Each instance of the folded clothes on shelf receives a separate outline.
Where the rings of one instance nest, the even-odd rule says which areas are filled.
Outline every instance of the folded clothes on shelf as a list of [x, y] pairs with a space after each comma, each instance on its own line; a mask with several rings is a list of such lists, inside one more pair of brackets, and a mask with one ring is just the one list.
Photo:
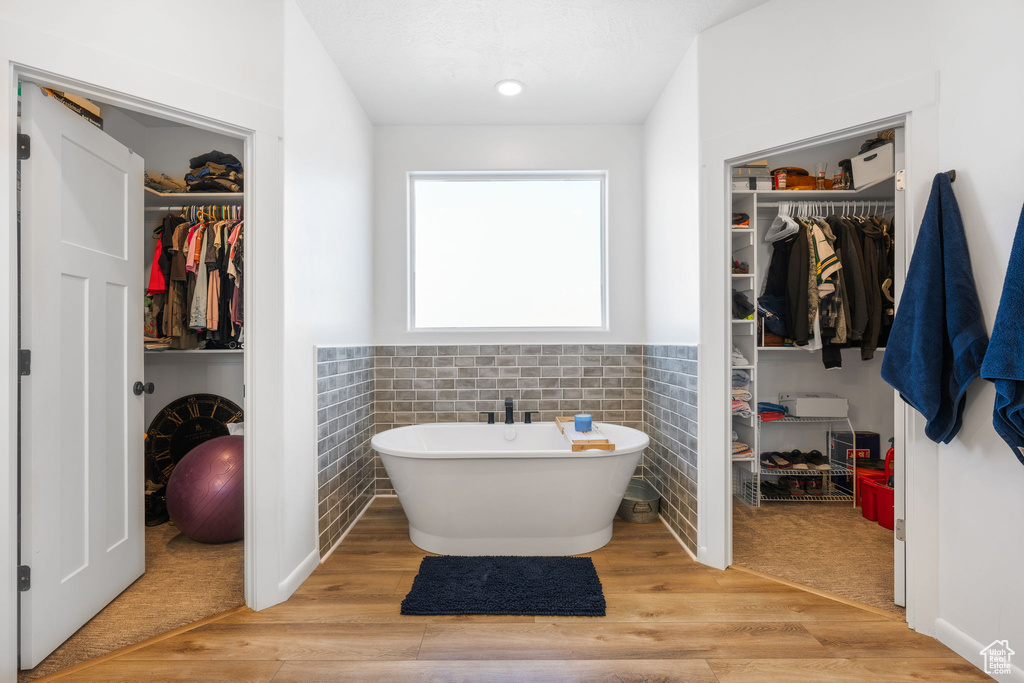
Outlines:
[[732, 366], [743, 366], [750, 365], [748, 361], [742, 353], [737, 347], [733, 346], [731, 354]]
[[788, 416], [788, 408], [782, 405], [769, 402], [758, 402], [757, 407], [758, 415], [762, 421], [770, 421], [782, 419]]
[[746, 418], [751, 416], [752, 412], [748, 401], [736, 400], [732, 400], [732, 414]]
[[748, 297], [743, 292], [733, 289], [732, 292], [732, 315], [734, 320], [742, 320], [753, 319], [755, 307], [750, 301]]
[[733, 388], [744, 387], [748, 386], [750, 382], [750, 373], [746, 370], [733, 370], [732, 375], [732, 384]]
[[732, 391], [732, 398], [736, 400], [747, 401], [749, 402], [752, 398], [752, 394], [749, 390], [742, 388], [733, 388]]
[[733, 458], [747, 458], [753, 456], [753, 452], [748, 444], [740, 442], [734, 442], [732, 445], [732, 454]]

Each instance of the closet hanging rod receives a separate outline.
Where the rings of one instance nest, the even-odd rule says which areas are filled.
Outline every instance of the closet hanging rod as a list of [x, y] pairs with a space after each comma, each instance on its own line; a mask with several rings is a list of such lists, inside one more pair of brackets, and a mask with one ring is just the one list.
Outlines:
[[759, 202], [756, 206], [759, 208], [778, 208], [781, 203], [785, 203], [789, 204], [795, 208], [799, 203], [819, 204], [836, 206], [873, 205], [878, 205], [883, 208], [888, 205], [894, 205], [894, 201], [882, 200], [873, 200], [869, 199], [863, 200], [806, 200], [802, 199], [788, 202]]
[[179, 213], [190, 209], [194, 206], [197, 206], [202, 208], [211, 207], [219, 208], [223, 207], [232, 209], [236, 208], [241, 209], [239, 205], [193, 205], [166, 206], [149, 206], [145, 207], [145, 211], [153, 211]]

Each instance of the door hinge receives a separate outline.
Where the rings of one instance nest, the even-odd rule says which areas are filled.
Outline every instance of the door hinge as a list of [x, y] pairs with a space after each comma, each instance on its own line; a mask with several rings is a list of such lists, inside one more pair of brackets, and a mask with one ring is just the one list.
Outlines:
[[19, 133], [17, 136], [17, 160], [25, 160], [30, 158], [31, 148], [31, 142], [29, 134]]
[[901, 169], [895, 173], [895, 189], [898, 191], [905, 191], [906, 187], [906, 174], [905, 169]]
[[896, 540], [905, 542], [906, 538], [906, 525], [905, 520], [901, 519], [896, 519], [894, 526], [894, 532]]
[[18, 589], [21, 593], [29, 590], [31, 586], [31, 568], [27, 565], [20, 565], [18, 568]]
[[31, 372], [31, 350], [23, 349], [19, 350], [18, 361], [18, 371], [20, 376], [28, 376]]

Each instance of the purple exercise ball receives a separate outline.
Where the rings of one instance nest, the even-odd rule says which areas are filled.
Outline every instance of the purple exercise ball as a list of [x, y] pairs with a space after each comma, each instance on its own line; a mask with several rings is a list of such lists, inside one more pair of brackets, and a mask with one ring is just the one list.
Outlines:
[[208, 543], [225, 543], [243, 538], [244, 527], [243, 466], [244, 436], [229, 436], [213, 438], [198, 445], [182, 458], [173, 470], [167, 485], [166, 499], [169, 516], [182, 533], [197, 541]]

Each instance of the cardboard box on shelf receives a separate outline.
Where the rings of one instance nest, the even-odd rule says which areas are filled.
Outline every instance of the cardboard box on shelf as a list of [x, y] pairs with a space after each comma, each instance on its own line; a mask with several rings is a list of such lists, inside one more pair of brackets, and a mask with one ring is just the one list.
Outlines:
[[780, 403], [789, 409], [789, 415], [793, 417], [828, 417], [845, 418], [848, 414], [848, 400], [831, 393], [820, 392], [816, 393], [801, 393], [781, 394]]

